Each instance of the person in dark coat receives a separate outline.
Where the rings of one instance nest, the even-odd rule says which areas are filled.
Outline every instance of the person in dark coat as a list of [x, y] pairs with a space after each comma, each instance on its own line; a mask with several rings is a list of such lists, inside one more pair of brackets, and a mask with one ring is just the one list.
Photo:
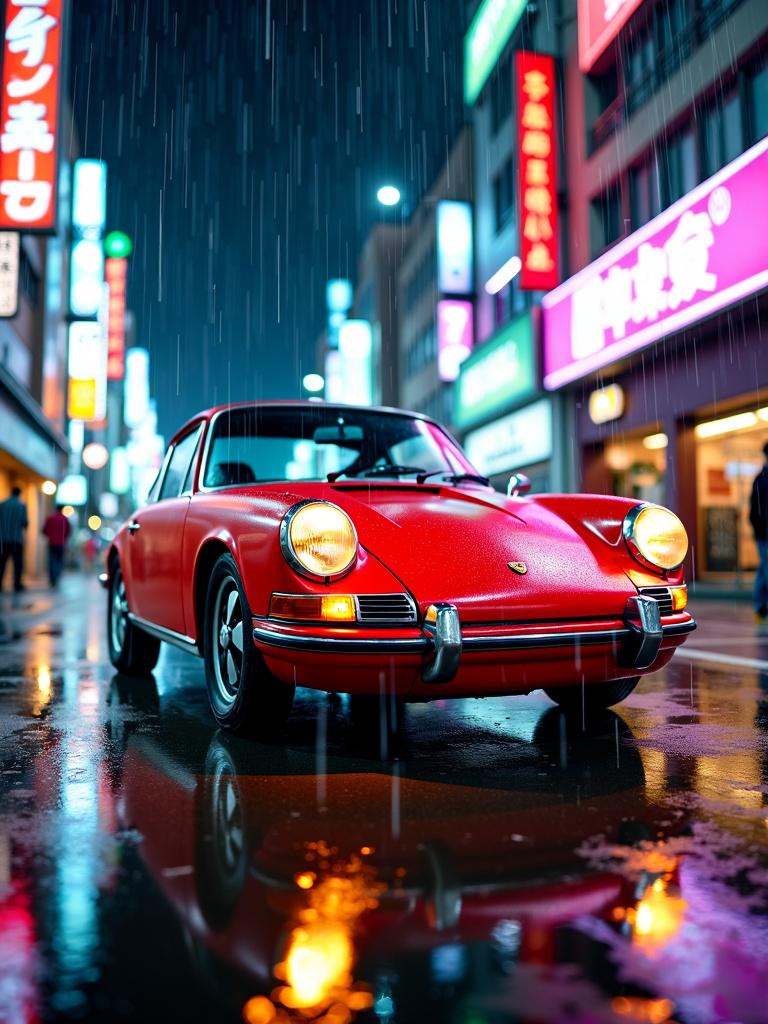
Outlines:
[[754, 604], [756, 620], [761, 624], [768, 622], [768, 442], [762, 447], [765, 461], [762, 469], [753, 482], [751, 495], [749, 516], [759, 553], [759, 562], [756, 573], [754, 589]]
[[49, 579], [51, 587], [56, 587], [63, 569], [65, 547], [71, 531], [69, 520], [62, 512], [61, 506], [57, 506], [56, 510], [46, 518], [42, 531], [48, 541], [48, 559]]
[[11, 496], [0, 503], [0, 588], [1, 590], [7, 562], [10, 556], [13, 564], [14, 590], [18, 593], [24, 589], [22, 582], [24, 532], [28, 526], [28, 519], [26, 505], [20, 500], [21, 490], [16, 485], [12, 490]]

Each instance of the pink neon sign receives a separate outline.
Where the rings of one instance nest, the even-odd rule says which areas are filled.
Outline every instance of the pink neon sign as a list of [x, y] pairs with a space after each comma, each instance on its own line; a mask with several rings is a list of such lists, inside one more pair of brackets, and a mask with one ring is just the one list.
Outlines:
[[767, 137], [597, 260], [543, 297], [544, 386], [551, 391], [585, 376], [768, 286], [768, 141]]
[[437, 302], [438, 366], [438, 375], [442, 381], [454, 381], [458, 378], [460, 365], [472, 352], [474, 334], [473, 327], [473, 307], [471, 301], [444, 299]]

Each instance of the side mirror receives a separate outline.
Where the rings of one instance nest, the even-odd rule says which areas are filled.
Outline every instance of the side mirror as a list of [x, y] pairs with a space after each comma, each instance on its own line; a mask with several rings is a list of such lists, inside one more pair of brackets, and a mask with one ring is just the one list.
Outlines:
[[507, 496], [513, 497], [526, 494], [531, 490], [531, 481], [525, 474], [519, 473], [513, 473], [510, 478], [507, 485]]

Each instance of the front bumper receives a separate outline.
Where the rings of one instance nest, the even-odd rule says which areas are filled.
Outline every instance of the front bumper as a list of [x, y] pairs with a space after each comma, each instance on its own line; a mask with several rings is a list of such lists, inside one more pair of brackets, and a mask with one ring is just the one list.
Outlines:
[[384, 656], [405, 655], [427, 659], [420, 672], [424, 683], [447, 683], [456, 675], [464, 655], [489, 652], [508, 653], [539, 649], [555, 651], [591, 647], [610, 647], [615, 653], [617, 662], [623, 667], [640, 671], [648, 669], [656, 659], [665, 640], [682, 638], [696, 628], [696, 622], [688, 615], [676, 615], [673, 622], [661, 623], [658, 603], [652, 598], [639, 595], [628, 598], [623, 620], [611, 623], [532, 624], [524, 627], [496, 624], [487, 626], [469, 625], [462, 628], [457, 608], [450, 604], [438, 604], [435, 624], [392, 635], [380, 631], [374, 636], [366, 636], [358, 629], [348, 636], [342, 628], [319, 632], [262, 619], [255, 620], [253, 636], [257, 645], [264, 648], [306, 653]]

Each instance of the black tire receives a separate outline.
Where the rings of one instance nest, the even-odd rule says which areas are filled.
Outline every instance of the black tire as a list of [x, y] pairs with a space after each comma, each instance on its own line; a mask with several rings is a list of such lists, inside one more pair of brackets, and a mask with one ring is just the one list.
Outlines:
[[604, 710], [622, 701], [632, 693], [640, 680], [639, 676], [579, 685], [573, 685], [549, 688], [544, 688], [544, 692], [568, 714], [588, 714]]
[[213, 714], [219, 725], [233, 732], [271, 737], [284, 723], [292, 707], [296, 687], [278, 679], [268, 671], [259, 652], [252, 641], [250, 625], [252, 616], [237, 566], [231, 555], [223, 554], [215, 564], [208, 584], [204, 623], [204, 651], [207, 688]]
[[120, 672], [128, 676], [141, 677], [149, 676], [157, 663], [160, 651], [160, 641], [141, 630], [127, 617], [129, 611], [122, 572], [118, 564], [111, 575], [107, 613], [107, 632], [109, 655], [112, 665]]

